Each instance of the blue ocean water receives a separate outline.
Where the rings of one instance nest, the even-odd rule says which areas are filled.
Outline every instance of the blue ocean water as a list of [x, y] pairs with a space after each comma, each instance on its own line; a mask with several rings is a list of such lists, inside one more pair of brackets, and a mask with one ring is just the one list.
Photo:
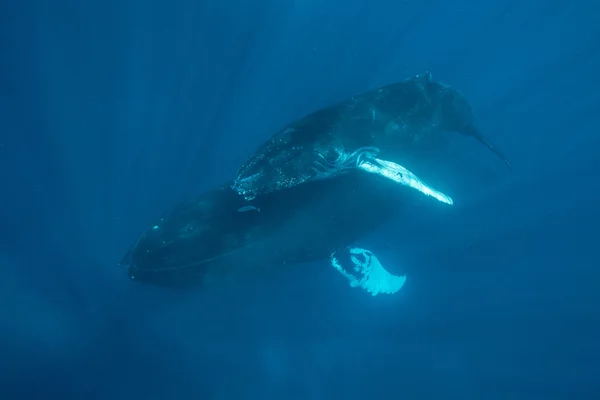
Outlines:
[[[124, 1], [25, 0], [0, 3], [0, 399], [354, 399], [377, 398], [426, 399], [600, 399], [600, 280], [598, 250], [600, 215], [600, 51], [600, 5], [591, 1], [403, 1], [325, 0]], [[340, 280], [325, 264], [283, 271], [272, 279], [237, 285], [237, 291], [180, 293], [134, 284], [117, 264], [140, 230], [169, 207], [233, 177], [239, 164], [262, 142], [285, 123], [340, 99], [426, 71], [463, 92], [472, 104], [480, 129], [506, 152], [516, 169], [512, 174], [479, 145], [459, 136], [451, 145], [452, 168], [442, 171], [456, 203], [452, 212], [402, 217], [364, 240], [389, 265], [410, 265], [413, 275], [398, 295], [371, 297]]]

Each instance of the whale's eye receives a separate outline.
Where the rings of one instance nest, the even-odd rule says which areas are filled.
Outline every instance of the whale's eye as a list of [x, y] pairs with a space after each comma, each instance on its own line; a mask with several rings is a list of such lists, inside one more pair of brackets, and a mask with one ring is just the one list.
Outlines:
[[331, 147], [328, 148], [320, 152], [321, 155], [324, 160], [331, 164], [335, 164], [339, 162], [342, 157], [343, 152], [337, 148]]
[[344, 161], [346, 158], [343, 150], [335, 147], [326, 147], [324, 148], [316, 149], [315, 153], [318, 157], [317, 161], [320, 165], [335, 166]]

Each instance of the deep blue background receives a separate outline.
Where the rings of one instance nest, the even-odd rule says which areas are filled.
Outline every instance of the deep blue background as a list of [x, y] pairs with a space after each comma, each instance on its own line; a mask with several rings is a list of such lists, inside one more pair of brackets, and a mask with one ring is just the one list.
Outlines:
[[[149, 399], [360, 399], [380, 397], [410, 399], [600, 399], [600, 274], [598, 270], [600, 173], [600, 10], [597, 2], [512, 0], [485, 1], [247, 0], [165, 1], [119, 0], [3, 0], [0, 13], [0, 398]], [[229, 178], [258, 144], [286, 122], [334, 101], [426, 70], [465, 93], [472, 103], [480, 128], [507, 153], [516, 167], [513, 174], [477, 144], [458, 136], [451, 145], [446, 184], [456, 202], [453, 211], [404, 216], [364, 242], [387, 264], [418, 267], [400, 295], [373, 297], [351, 288], [324, 265], [312, 266], [314, 273], [283, 271], [273, 279], [195, 294], [179, 294], [133, 284], [117, 263], [137, 234], [168, 207]]]

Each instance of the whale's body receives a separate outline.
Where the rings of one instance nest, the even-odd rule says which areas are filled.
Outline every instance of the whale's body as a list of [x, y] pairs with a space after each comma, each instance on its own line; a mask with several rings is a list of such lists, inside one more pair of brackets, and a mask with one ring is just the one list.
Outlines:
[[388, 273], [370, 252], [352, 247], [355, 242], [395, 216], [397, 212], [424, 200], [423, 193], [452, 205], [450, 199], [430, 188], [400, 164], [409, 158], [427, 157], [427, 150], [444, 142], [443, 134], [452, 131], [475, 137], [504, 159], [503, 155], [478, 132], [474, 125], [470, 108], [463, 96], [452, 88], [431, 80], [429, 73], [398, 83], [385, 86], [308, 115], [286, 126], [262, 146], [240, 169], [234, 180], [174, 209], [144, 232], [122, 261], [133, 279], [154, 285], [180, 287], [203, 285], [223, 279], [272, 268], [328, 259], [337, 270], [350, 280], [351, 286], [361, 286], [373, 294], [395, 292], [404, 284], [403, 280]]
[[420, 200], [417, 193], [376, 176], [351, 172], [331, 180], [314, 182], [262, 196], [255, 199], [253, 208], [245, 208], [247, 203], [226, 184], [174, 209], [145, 231], [122, 262], [127, 265], [130, 277], [137, 281], [156, 285], [178, 287], [199, 286], [229, 277], [264, 271], [273, 267], [293, 266], [302, 263], [325, 260], [337, 249], [350, 245], [394, 216], [397, 211]]
[[402, 164], [411, 159], [427, 157], [428, 151], [444, 142], [448, 132], [455, 132], [476, 138], [510, 165], [502, 153], [481, 134], [475, 126], [471, 108], [462, 94], [449, 86], [432, 80], [430, 74], [426, 73], [404, 81], [384, 86], [315, 112], [289, 124], [267, 141], [239, 170], [233, 186], [234, 190], [250, 200], [258, 195], [298, 185], [315, 180], [331, 178], [348, 169], [355, 168], [367, 157], [377, 155], [384, 159]]

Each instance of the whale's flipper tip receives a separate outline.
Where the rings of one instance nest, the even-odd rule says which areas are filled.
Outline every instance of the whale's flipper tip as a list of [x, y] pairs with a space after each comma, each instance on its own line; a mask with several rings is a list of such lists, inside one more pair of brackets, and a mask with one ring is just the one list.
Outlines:
[[399, 291], [404, 285], [406, 281], [406, 276], [396, 276], [387, 271], [376, 256], [368, 250], [356, 247], [349, 247], [334, 251], [330, 256], [330, 263], [335, 269], [348, 279], [350, 287], [361, 287], [373, 296], [380, 294], [393, 294]]

